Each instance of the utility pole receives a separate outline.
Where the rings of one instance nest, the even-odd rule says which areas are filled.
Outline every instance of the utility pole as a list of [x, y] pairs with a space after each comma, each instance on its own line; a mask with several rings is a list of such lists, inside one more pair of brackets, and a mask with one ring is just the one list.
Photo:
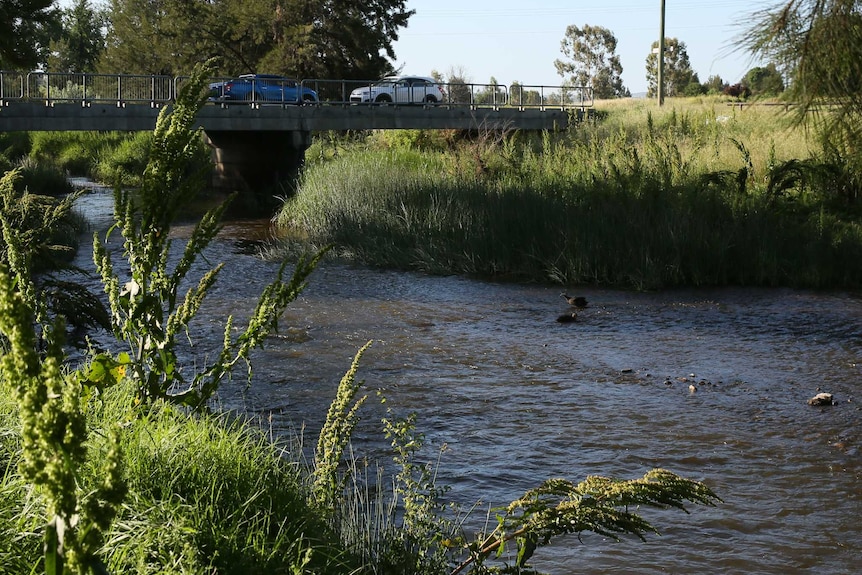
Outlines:
[[664, 85], [663, 81], [665, 44], [665, 0], [661, 0], [660, 31], [660, 36], [658, 50], [658, 60], [657, 91], [658, 105], [662, 106], [664, 102]]

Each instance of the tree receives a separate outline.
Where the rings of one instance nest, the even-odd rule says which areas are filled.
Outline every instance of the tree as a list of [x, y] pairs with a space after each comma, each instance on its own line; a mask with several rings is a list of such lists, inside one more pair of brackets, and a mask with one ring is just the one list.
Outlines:
[[542, 96], [539, 91], [534, 89], [530, 86], [526, 86], [517, 81], [513, 81], [510, 86], [509, 96], [510, 104], [518, 106], [535, 106], [543, 104], [542, 100]]
[[44, 62], [51, 37], [57, 32], [58, 22], [58, 11], [53, 8], [54, 0], [1, 0], [0, 5], [0, 68], [15, 68], [28, 69], [33, 68]]
[[[673, 96], [683, 95], [687, 86], [691, 83], [694, 76], [684, 42], [679, 42], [677, 38], [665, 38], [664, 70], [663, 77], [664, 95]], [[646, 59], [646, 67], [648, 86], [648, 97], [655, 97], [658, 92], [658, 59], [657, 54], [660, 42], [656, 41], [651, 44], [651, 50]]]
[[432, 71], [432, 76], [439, 82], [443, 83], [447, 92], [447, 102], [454, 103], [472, 103], [473, 97], [471, 85], [473, 81], [462, 66], [450, 66], [448, 73], [448, 78], [444, 81], [442, 74], [436, 70]]
[[755, 67], [748, 71], [742, 83], [749, 88], [753, 95], [765, 95], [774, 96], [779, 94], [784, 91], [784, 82], [774, 63], [771, 63], [765, 67]]
[[175, 62], [179, 56], [174, 49], [176, 35], [171, 32], [166, 0], [111, 0], [108, 10], [109, 27], [106, 39], [106, 49], [99, 66], [100, 70], [106, 73], [154, 74], [173, 74], [175, 70]]
[[701, 95], [706, 93], [707, 89], [705, 85], [701, 84], [697, 73], [693, 73], [688, 84], [683, 87], [682, 91], [682, 95], [692, 97]]
[[492, 76], [486, 85], [478, 87], [478, 88], [475, 94], [475, 103], [480, 104], [492, 104], [501, 105], [506, 103], [506, 95], [505, 88], [500, 86], [496, 78]]
[[[788, 99], [796, 103], [797, 120], [803, 122], [808, 116], [808, 112], [814, 110], [828, 115], [830, 131], [837, 137], [836, 128], [840, 129], [862, 156], [858, 143], [862, 138], [862, 17], [859, 0], [798, 0], [754, 13], [750, 26], [743, 36], [741, 44], [755, 56], [775, 63], [776, 69], [789, 78]], [[817, 106], [825, 100], [834, 105], [827, 109]]]
[[621, 76], [623, 69], [616, 52], [617, 40], [611, 31], [602, 27], [585, 25], [582, 29], [570, 24], [566, 30], [564, 38], [561, 42], [561, 51], [567, 60], [556, 59], [554, 63], [559, 75], [564, 78], [564, 82], [576, 86], [587, 86], [593, 88], [595, 98], [601, 99], [631, 96], [629, 91], [623, 86]]
[[280, 73], [303, 78], [327, 78], [368, 79], [380, 77], [391, 70], [395, 55], [393, 46], [400, 28], [405, 27], [414, 10], [406, 10], [406, 0], [371, 0], [360, 3], [344, 0], [210, 0], [205, 2], [186, 0], [111, 0], [110, 19], [112, 24], [103, 70], [176, 74], [189, 69], [200, 60], [218, 56], [221, 63], [219, 72], [228, 75], [246, 72]]
[[725, 89], [728, 85], [719, 75], [711, 75], [707, 80], [704, 86], [706, 93], [711, 94], [721, 94]]
[[100, 57], [105, 48], [105, 35], [103, 30], [106, 24], [106, 16], [102, 9], [92, 7], [89, 0], [76, 0], [75, 4], [69, 8], [62, 11], [60, 36], [51, 43], [51, 53], [48, 58], [48, 70], [55, 72], [80, 72], [91, 73], [96, 71], [96, 67]]
[[[394, 43], [398, 38], [398, 30], [404, 27], [416, 10], [406, 10], [406, 0], [367, 0], [359, 3], [354, 0], [277, 0], [275, 12], [278, 17], [273, 23], [275, 35], [273, 46], [262, 62], [267, 69], [284, 72], [303, 77], [354, 79], [378, 78], [392, 71], [391, 61], [395, 60]], [[283, 5], [280, 17], [278, 10]]]

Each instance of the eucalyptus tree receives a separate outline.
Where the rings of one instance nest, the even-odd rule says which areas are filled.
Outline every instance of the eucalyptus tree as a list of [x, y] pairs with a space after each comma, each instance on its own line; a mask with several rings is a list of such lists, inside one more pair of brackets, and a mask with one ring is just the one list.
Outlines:
[[0, 68], [30, 69], [44, 63], [50, 39], [57, 32], [59, 13], [53, 6], [55, 0], [1, 0], [0, 5]]
[[[684, 95], [689, 84], [698, 79], [692, 69], [685, 43], [680, 41], [676, 38], [665, 38], [665, 50], [663, 80], [664, 92], [667, 96]], [[656, 96], [658, 89], [658, 57], [659, 41], [654, 41], [651, 46], [651, 50], [646, 59], [646, 76], [648, 83], [648, 97]]]
[[586, 25], [582, 28], [570, 24], [566, 29], [565, 35], [561, 43], [561, 51], [566, 59], [556, 59], [554, 63], [558, 73], [568, 85], [593, 87], [595, 98], [603, 99], [629, 96], [630, 92], [623, 85], [621, 75], [623, 70], [619, 57], [616, 53], [617, 40], [611, 31], [604, 27]]

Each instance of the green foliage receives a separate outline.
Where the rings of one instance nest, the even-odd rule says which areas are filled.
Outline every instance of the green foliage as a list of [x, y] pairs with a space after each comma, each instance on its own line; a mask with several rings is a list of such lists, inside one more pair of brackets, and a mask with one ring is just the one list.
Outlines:
[[346, 483], [346, 476], [339, 477], [339, 468], [353, 432], [358, 420], [357, 412], [368, 396], [356, 397], [362, 385], [362, 381], [356, 382], [355, 377], [362, 355], [372, 345], [370, 340], [356, 354], [350, 368], [343, 377], [338, 387], [335, 398], [331, 403], [324, 423], [319, 434], [318, 443], [314, 455], [312, 494], [316, 505], [330, 513], [335, 512], [335, 503], [341, 499]]
[[63, 196], [73, 193], [73, 188], [67, 179], [65, 173], [57, 166], [49, 162], [36, 162], [26, 157], [19, 163], [20, 173], [20, 181], [19, 185], [22, 190], [27, 189], [36, 194], [44, 196]]
[[[334, 574], [353, 572], [356, 567], [326, 524], [326, 519], [309, 505], [297, 453], [270, 442], [255, 422], [200, 413], [192, 416], [164, 402], [157, 402], [136, 415], [129, 407], [135, 399], [135, 386], [127, 379], [104, 390], [95, 401], [83, 402], [91, 430], [101, 430], [120, 424], [119, 449], [124, 458], [123, 471], [128, 491], [121, 511], [105, 535], [101, 558], [108, 573], [151, 575], [158, 573], [208, 575], [213, 573]], [[28, 575], [42, 553], [41, 536], [45, 505], [15, 470], [20, 453], [20, 425], [10, 421], [17, 416], [4, 386], [0, 390], [0, 492], [0, 571], [6, 575]], [[87, 458], [76, 476], [82, 492], [88, 493], [103, 480], [101, 464], [111, 447], [111, 439], [96, 432], [89, 434]], [[7, 460], [12, 466], [3, 474]]]
[[[32, 147], [28, 155], [39, 164], [46, 163], [55, 165], [62, 170], [73, 175], [101, 177], [102, 175], [94, 169], [103, 154], [107, 154], [109, 150], [119, 146], [126, 140], [137, 136], [116, 132], [34, 132], [29, 135], [32, 139]], [[139, 175], [146, 163], [145, 159], [140, 166]], [[114, 181], [109, 178], [102, 181]]]
[[189, 2], [181, 0], [166, 0], [156, 3], [145, 0], [112, 0], [108, 12], [112, 24], [107, 41], [108, 46], [99, 67], [106, 71], [122, 70], [132, 73], [184, 74], [203, 58], [218, 57], [222, 63], [220, 73], [226, 75], [251, 72], [284, 73], [294, 77], [367, 79], [380, 77], [391, 69], [390, 61], [395, 59], [393, 45], [414, 11], [406, 9], [405, 0], [377, 0], [372, 3], [356, 3], [349, 0], [336, 0], [323, 3], [310, 3], [303, 0], [218, 0], [211, 2]]
[[[485, 150], [461, 143], [442, 154], [402, 148], [376, 149], [372, 139], [353, 152], [344, 148], [332, 160], [313, 163], [303, 174], [298, 193], [286, 202], [277, 220], [295, 245], [334, 245], [334, 254], [373, 265], [440, 273], [462, 273], [496, 278], [565, 283], [596, 283], [645, 288], [679, 285], [784, 285], [818, 287], [862, 286], [862, 275], [854, 262], [862, 253], [862, 229], [858, 217], [859, 179], [849, 152], [831, 142], [818, 156], [810, 156], [811, 146], [798, 131], [785, 128], [791, 120], [771, 107], [736, 113], [720, 104], [677, 105], [635, 114], [628, 103], [611, 107], [606, 120], [565, 134], [547, 134], [543, 139], [520, 136], [487, 141]], [[824, 212], [835, 225], [823, 226]]]
[[554, 62], [558, 73], [567, 85], [592, 87], [595, 99], [603, 99], [630, 96], [629, 92], [623, 85], [621, 77], [623, 69], [616, 51], [617, 40], [611, 31], [603, 27], [586, 25], [582, 28], [570, 24], [566, 30], [561, 49], [565, 59]]
[[[28, 154], [31, 148], [31, 140], [32, 134], [29, 132], [0, 132], [0, 157], [5, 158], [11, 163], [16, 162]], [[0, 173], [6, 170], [0, 169]]]
[[593, 476], [576, 485], [566, 479], [549, 479], [509, 504], [498, 517], [498, 524], [490, 534], [479, 536], [476, 541], [468, 546], [471, 555], [451, 572], [456, 575], [468, 567], [475, 573], [491, 573], [485, 562], [494, 554], [500, 558], [508, 543], [515, 541], [517, 546], [517, 564], [501, 571], [508, 573], [519, 573], [538, 548], [561, 536], [589, 531], [618, 540], [622, 534], [634, 535], [645, 541], [646, 532], [659, 533], [648, 521], [634, 511], [641, 507], [674, 508], [686, 511], [685, 502], [714, 506], [721, 499], [703, 483], [686, 479], [663, 469], [652, 469], [640, 479], [624, 480]]
[[[30, 193], [28, 189], [19, 185], [21, 170], [12, 170], [0, 178], [0, 227], [2, 234], [0, 245], [0, 263], [8, 266], [28, 304], [37, 309], [44, 298], [39, 294], [34, 277], [37, 272], [63, 267], [63, 262], [68, 261], [75, 245], [71, 241], [78, 228], [72, 214], [72, 207], [76, 196], [72, 194], [59, 199]], [[44, 319], [43, 309], [36, 314], [39, 319]]]
[[99, 7], [93, 7], [89, 0], [75, 0], [74, 4], [62, 10], [61, 23], [62, 28], [59, 37], [52, 44], [52, 52], [48, 59], [48, 69], [52, 72], [65, 72], [92, 73], [96, 71], [96, 65], [105, 47], [104, 29], [107, 23], [103, 9]]
[[[129, 425], [124, 436], [132, 510], [120, 519], [112, 535], [116, 546], [107, 558], [114, 573], [143, 572], [138, 565], [162, 566], [158, 572], [249, 573], [345, 572], [344, 558], [335, 536], [328, 530], [324, 518], [306, 503], [301, 470], [293, 455], [274, 445], [250, 422], [203, 414], [190, 416], [164, 402], [156, 402], [138, 419]], [[110, 392], [103, 418], [121, 417], [134, 391], [125, 386]]]
[[[107, 182], [119, 187], [137, 187], [141, 185], [149, 159], [150, 150], [153, 144], [153, 134], [149, 132], [138, 132], [126, 135], [114, 145], [100, 148], [98, 155], [92, 170], [92, 174], [98, 181]], [[191, 170], [199, 170], [210, 161], [208, 156], [203, 160], [198, 152]], [[201, 140], [200, 146], [205, 146]]]
[[32, 69], [44, 61], [50, 39], [58, 22], [58, 12], [54, 7], [54, 0], [18, 0], [0, 2], [0, 69]]
[[418, 454], [424, 443], [424, 435], [416, 430], [415, 414], [411, 413], [405, 418], [396, 417], [388, 410], [388, 417], [383, 419], [384, 432], [393, 449], [393, 460], [398, 469], [394, 483], [394, 498], [401, 503], [401, 526], [387, 535], [400, 547], [399, 551], [380, 558], [384, 563], [381, 567], [383, 572], [414, 573], [443, 573], [449, 562], [451, 552], [459, 538], [456, 525], [442, 516], [445, 509], [442, 498], [448, 490], [448, 486], [438, 486], [436, 480], [436, 467], [429, 463], [418, 462]]
[[852, 154], [852, 160], [858, 167], [862, 161], [862, 80], [862, 16], [859, 11], [859, 2], [855, 0], [805, 0], [780, 4], [756, 12], [743, 38], [744, 45], [758, 59], [775, 63], [776, 69], [788, 79], [787, 100], [795, 103], [795, 119], [801, 123], [814, 122], [826, 137]]
[[[665, 52], [663, 74], [663, 87], [665, 96], [677, 96], [684, 95], [686, 87], [696, 78], [691, 66], [685, 43], [680, 41], [676, 38], [665, 38]], [[651, 49], [646, 59], [646, 76], [648, 83], [647, 97], [652, 98], [656, 96], [658, 91], [658, 59], [657, 52], [659, 42], [655, 41], [651, 44]]]
[[784, 80], [773, 62], [764, 67], [754, 67], [747, 72], [743, 80], [743, 85], [747, 87], [751, 90], [752, 95], [759, 96], [776, 96], [784, 91]]
[[318, 259], [298, 261], [290, 281], [282, 279], [288, 262], [283, 263], [276, 278], [263, 292], [247, 326], [239, 336], [234, 337], [232, 316], [227, 319], [221, 352], [187, 381], [178, 363], [176, 337], [188, 332], [188, 325], [199, 309], [223, 266], [218, 265], [203, 274], [181, 300], [179, 291], [197, 259], [219, 232], [221, 218], [227, 202], [209, 210], [195, 226], [179, 261], [169, 262], [168, 255], [171, 248], [170, 227], [182, 211], [203, 189], [208, 171], [195, 162], [199, 150], [200, 132], [193, 128], [196, 112], [206, 99], [206, 77], [213, 72], [210, 64], [198, 68], [180, 93], [172, 111], [165, 110], [160, 114], [152, 139], [148, 162], [138, 189], [131, 191], [119, 188], [115, 189], [115, 225], [108, 234], [118, 229], [124, 239], [123, 253], [129, 264], [130, 278], [123, 283], [115, 273], [110, 251], [96, 234], [94, 238], [94, 258], [109, 298], [114, 334], [127, 344], [132, 375], [138, 386], [140, 401], [147, 403], [162, 397], [195, 408], [203, 406], [239, 361], [245, 362], [251, 378], [250, 350], [261, 345], [268, 334], [277, 327], [277, 321], [287, 305], [297, 297]]
[[[4, 267], [0, 267], [0, 331], [7, 339], [9, 348], [0, 361], [4, 382], [12, 388], [17, 401], [22, 433], [20, 469], [22, 477], [36, 487], [44, 498], [48, 523], [44, 529], [44, 562], [46, 575], [83, 574], [102, 569], [98, 555], [106, 531], [110, 527], [125, 494], [115, 430], [103, 429], [111, 446], [101, 460], [99, 485], [87, 492], [82, 492], [78, 485], [79, 470], [86, 460], [88, 432], [82, 397], [83, 389], [75, 378], [63, 376], [61, 366], [65, 356], [61, 348], [63, 337], [56, 335], [47, 339], [47, 349], [42, 357], [37, 352], [37, 338], [33, 327], [38, 317]], [[62, 321], [45, 327], [58, 334], [63, 330]]]

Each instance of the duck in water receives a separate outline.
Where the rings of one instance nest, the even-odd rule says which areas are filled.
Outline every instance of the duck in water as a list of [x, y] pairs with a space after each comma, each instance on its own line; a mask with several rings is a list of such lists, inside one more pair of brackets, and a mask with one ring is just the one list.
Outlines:
[[559, 323], [569, 323], [577, 321], [577, 312], [571, 312], [569, 313], [563, 314], [557, 317], [556, 321]]
[[585, 297], [579, 296], [569, 296], [564, 293], [559, 294], [566, 300], [568, 304], [580, 309], [587, 308], [587, 301]]

